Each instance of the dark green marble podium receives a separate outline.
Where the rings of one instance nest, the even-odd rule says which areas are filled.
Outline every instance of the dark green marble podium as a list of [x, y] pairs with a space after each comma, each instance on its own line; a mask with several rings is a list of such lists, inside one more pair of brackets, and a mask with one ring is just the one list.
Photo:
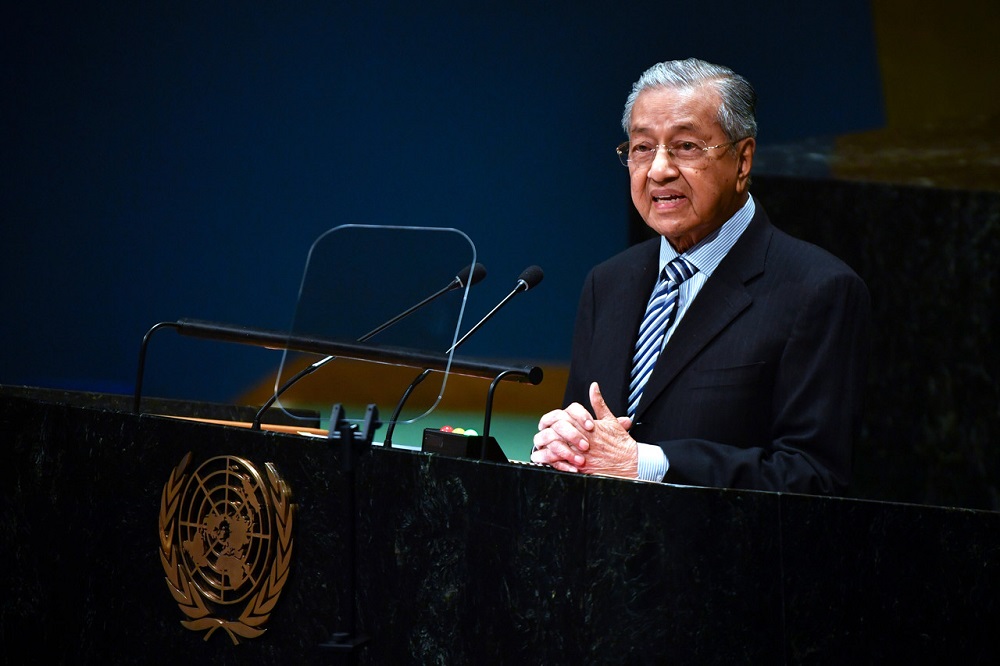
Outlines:
[[[353, 483], [343, 469], [343, 446], [325, 440], [130, 412], [109, 396], [72, 398], [0, 387], [0, 442], [4, 456], [0, 534], [0, 634], [4, 663], [45, 663], [190, 664], [408, 663], [513, 664], [695, 663], [699, 664], [990, 663], [1000, 655], [1000, 513], [845, 499], [674, 486], [570, 475], [532, 466], [462, 460], [398, 449], [366, 448], [356, 461]], [[166, 582], [158, 538], [164, 486], [187, 452], [196, 462], [225, 454], [274, 465], [290, 487], [295, 505], [294, 546], [286, 583], [261, 635], [234, 643], [221, 630], [211, 635], [188, 629]], [[323, 645], [349, 626], [353, 607], [356, 631], [368, 640], [351, 653]], [[345, 512], [354, 489], [354, 520]]]

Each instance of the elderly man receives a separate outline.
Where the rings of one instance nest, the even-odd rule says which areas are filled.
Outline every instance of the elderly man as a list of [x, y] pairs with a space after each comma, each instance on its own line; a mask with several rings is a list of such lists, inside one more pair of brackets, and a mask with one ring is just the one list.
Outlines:
[[542, 416], [530, 459], [561, 470], [683, 484], [814, 493], [836, 493], [849, 483], [853, 440], [859, 428], [868, 349], [869, 295], [863, 282], [850, 268], [827, 252], [777, 230], [749, 191], [756, 136], [755, 92], [747, 81], [727, 68], [692, 59], [657, 64], [641, 75], [626, 103], [622, 124], [629, 138], [617, 151], [630, 176], [632, 202], [644, 220], [660, 237], [632, 247], [593, 268], [586, 280], [578, 308], [565, 406]]

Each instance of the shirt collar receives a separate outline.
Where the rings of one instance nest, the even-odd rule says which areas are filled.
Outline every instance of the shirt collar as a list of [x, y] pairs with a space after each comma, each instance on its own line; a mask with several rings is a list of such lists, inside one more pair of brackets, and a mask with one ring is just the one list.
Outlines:
[[[683, 253], [684, 257], [704, 275], [709, 278], [716, 268], [748, 226], [755, 212], [755, 205], [753, 197], [749, 195], [747, 201], [729, 220], [694, 246]], [[659, 258], [659, 271], [661, 272], [668, 263], [679, 255], [665, 238], [661, 236]]]

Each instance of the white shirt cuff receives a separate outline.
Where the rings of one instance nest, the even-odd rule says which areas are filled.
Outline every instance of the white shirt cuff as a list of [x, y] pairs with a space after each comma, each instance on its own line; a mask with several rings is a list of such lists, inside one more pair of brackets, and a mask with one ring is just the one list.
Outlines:
[[638, 478], [642, 480], [661, 482], [669, 468], [669, 463], [661, 446], [638, 443]]

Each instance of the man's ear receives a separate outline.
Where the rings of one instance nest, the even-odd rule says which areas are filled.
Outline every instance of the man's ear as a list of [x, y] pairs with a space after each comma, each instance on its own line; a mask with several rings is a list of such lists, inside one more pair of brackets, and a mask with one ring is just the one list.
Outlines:
[[743, 140], [738, 147], [737, 154], [737, 188], [741, 193], [746, 191], [750, 183], [750, 176], [756, 143], [753, 136]]

